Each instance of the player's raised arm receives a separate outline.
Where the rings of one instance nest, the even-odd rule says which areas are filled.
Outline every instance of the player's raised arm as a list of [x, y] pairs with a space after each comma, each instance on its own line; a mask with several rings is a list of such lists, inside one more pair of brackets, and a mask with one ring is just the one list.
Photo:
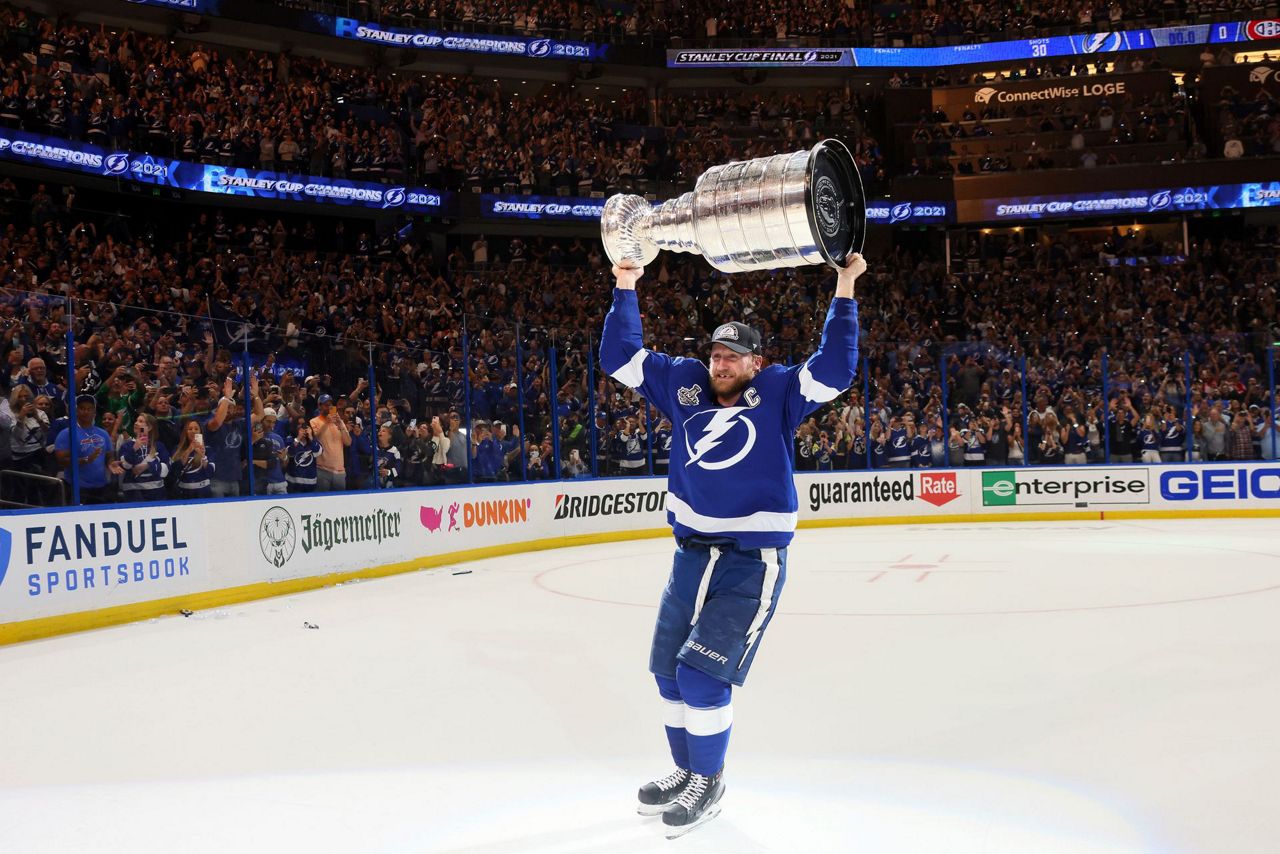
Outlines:
[[857, 303], [854, 297], [856, 280], [868, 269], [865, 259], [859, 254], [854, 254], [846, 267], [839, 270], [836, 290], [828, 311], [819, 348], [796, 371], [788, 395], [788, 415], [790, 423], [797, 424], [808, 414], [836, 397], [851, 385], [855, 376], [858, 362], [858, 318]]
[[612, 270], [616, 280], [612, 306], [605, 319], [600, 348], [600, 364], [612, 378], [633, 389], [640, 389], [644, 396], [662, 409], [666, 396], [667, 380], [673, 359], [667, 355], [647, 350], [644, 345], [636, 287], [636, 283], [643, 274], [643, 268], [620, 267], [615, 265]]

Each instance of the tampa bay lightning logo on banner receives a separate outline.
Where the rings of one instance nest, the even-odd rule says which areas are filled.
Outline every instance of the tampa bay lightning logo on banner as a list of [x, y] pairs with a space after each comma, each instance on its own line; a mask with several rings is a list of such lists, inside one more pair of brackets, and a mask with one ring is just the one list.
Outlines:
[[1152, 194], [1150, 197], [1149, 203], [1151, 210], [1161, 210], [1170, 206], [1172, 199], [1171, 191], [1163, 190]]
[[119, 153], [114, 153], [105, 158], [104, 165], [106, 174], [124, 174], [128, 172], [129, 166], [129, 158], [127, 154]]
[[530, 42], [527, 49], [528, 55], [532, 57], [545, 57], [550, 55], [552, 46], [550, 40], [546, 39], [539, 39]]
[[910, 203], [900, 203], [892, 207], [890, 213], [890, 222], [894, 223], [909, 219], [912, 212], [912, 207]]
[[2, 585], [10, 562], [10, 558], [12, 541], [12, 534], [6, 529], [0, 528], [0, 585]]
[[817, 61], [818, 55], [816, 51], [807, 51], [804, 56], [804, 63], [812, 63]]
[[1095, 33], [1081, 37], [1081, 48], [1083, 53], [1095, 53], [1112, 52], [1120, 50], [1123, 43], [1123, 33], [1119, 32], [1112, 33]]
[[394, 187], [385, 191], [383, 198], [383, 207], [396, 207], [401, 206], [405, 202], [406, 194], [404, 188], [400, 187]]
[[747, 457], [753, 448], [757, 437], [756, 427], [744, 414], [748, 407], [736, 406], [725, 408], [709, 409], [695, 414], [683, 423], [686, 448], [689, 457], [686, 466], [695, 464], [706, 470], [720, 470], [730, 468]]

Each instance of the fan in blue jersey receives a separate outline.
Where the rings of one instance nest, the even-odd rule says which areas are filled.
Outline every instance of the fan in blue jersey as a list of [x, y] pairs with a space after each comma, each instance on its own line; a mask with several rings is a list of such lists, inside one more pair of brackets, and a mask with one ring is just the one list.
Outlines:
[[147, 413], [141, 413], [136, 417], [133, 427], [134, 437], [124, 442], [119, 453], [118, 462], [123, 478], [121, 493], [123, 501], [157, 501], [165, 499], [165, 482], [169, 469], [169, 452], [157, 438], [156, 419]]
[[1148, 463], [1158, 463], [1162, 461], [1159, 449], [1159, 444], [1161, 433], [1157, 426], [1154, 416], [1149, 411], [1143, 418], [1141, 425], [1138, 431], [1138, 438], [1141, 448], [1141, 462]]
[[794, 482], [794, 433], [805, 418], [851, 385], [858, 360], [858, 318], [853, 286], [867, 263], [856, 253], [839, 273], [818, 351], [800, 365], [762, 367], [760, 333], [739, 321], [722, 323], [711, 337], [708, 361], [670, 356], [645, 349], [635, 287], [644, 270], [614, 267], [617, 284], [601, 341], [600, 362], [611, 377], [638, 391], [672, 422], [667, 508], [677, 545], [671, 577], [662, 596], [649, 662], [664, 703], [666, 732], [676, 770], [640, 789], [640, 814], [661, 815], [670, 835], [677, 835], [718, 813], [732, 716], [731, 687], [743, 685], [785, 583], [787, 549], [796, 528], [798, 502]]
[[1161, 461], [1166, 462], [1183, 462], [1186, 458], [1186, 432], [1182, 422], [1177, 416], [1177, 411], [1171, 406], [1166, 406], [1164, 412], [1164, 419], [1160, 426], [1160, 432], [1158, 449]]
[[321, 452], [321, 446], [318, 440], [314, 438], [310, 425], [304, 421], [299, 423], [295, 437], [289, 446], [286, 479], [288, 492], [297, 493], [314, 492], [317, 482], [316, 461]]
[[895, 415], [890, 418], [889, 435], [886, 447], [886, 466], [892, 468], [909, 468], [911, 463], [911, 446], [906, 425], [901, 417]]
[[908, 431], [911, 467], [916, 468], [929, 468], [933, 465], [931, 444], [929, 438], [918, 433], [914, 424], [908, 425]]
[[667, 475], [669, 471], [670, 456], [672, 443], [672, 430], [670, 421], [664, 416], [660, 421], [655, 433], [654, 446], [654, 473], [658, 475]]
[[185, 498], [207, 498], [211, 496], [211, 478], [216, 465], [207, 457], [202, 430], [199, 423], [194, 419], [190, 419], [185, 422], [179, 443], [171, 458], [172, 467], [178, 470], [176, 488], [178, 496]]

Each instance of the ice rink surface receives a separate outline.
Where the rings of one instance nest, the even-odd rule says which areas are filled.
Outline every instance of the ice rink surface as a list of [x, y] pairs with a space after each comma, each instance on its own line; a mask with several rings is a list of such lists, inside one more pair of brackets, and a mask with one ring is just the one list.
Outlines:
[[455, 854], [698, 852], [1019, 852], [1272, 852], [1280, 850], [1280, 734], [1280, 520], [994, 524], [801, 530], [790, 552], [788, 583], [748, 683], [737, 693], [722, 815], [683, 839], [666, 842], [659, 819], [634, 815], [636, 788], [670, 769], [655, 686], [646, 671], [649, 636], [673, 546], [665, 539], [529, 553], [0, 649], [0, 850], [16, 852], [448, 852]]

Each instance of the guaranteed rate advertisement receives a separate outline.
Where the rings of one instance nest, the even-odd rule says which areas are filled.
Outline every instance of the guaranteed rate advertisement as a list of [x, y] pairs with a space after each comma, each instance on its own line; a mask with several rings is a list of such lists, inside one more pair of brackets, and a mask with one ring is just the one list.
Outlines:
[[25, 164], [190, 191], [255, 198], [353, 206], [437, 215], [448, 212], [450, 194], [436, 190], [333, 178], [324, 178], [218, 165], [192, 163], [133, 152], [108, 150], [91, 144], [0, 128], [0, 158]]
[[962, 222], [981, 222], [1042, 219], [1096, 215], [1133, 214], [1160, 214], [1228, 209], [1260, 208], [1280, 206], [1280, 181], [1256, 183], [1134, 190], [987, 199], [961, 202], [959, 211]]
[[940, 67], [1131, 51], [1168, 47], [1280, 39], [1280, 21], [1268, 19], [1221, 23], [1057, 36], [940, 47], [788, 49], [778, 48], [736, 49], [681, 49], [667, 51], [667, 65], [672, 68], [721, 67]]
[[608, 57], [608, 45], [546, 38], [401, 28], [343, 17], [315, 15], [309, 18], [310, 28], [335, 37], [356, 40], [388, 47], [519, 57], [537, 60], [605, 61]]

